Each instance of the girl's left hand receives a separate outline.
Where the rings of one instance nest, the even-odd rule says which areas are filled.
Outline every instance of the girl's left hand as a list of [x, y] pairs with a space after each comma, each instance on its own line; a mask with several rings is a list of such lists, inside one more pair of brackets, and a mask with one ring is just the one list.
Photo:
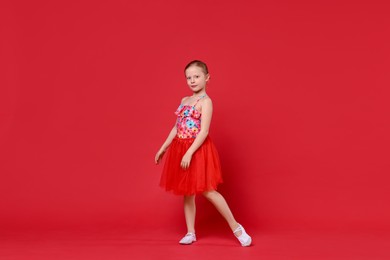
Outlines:
[[181, 167], [185, 170], [188, 169], [192, 158], [192, 155], [187, 153], [183, 156], [181, 163]]

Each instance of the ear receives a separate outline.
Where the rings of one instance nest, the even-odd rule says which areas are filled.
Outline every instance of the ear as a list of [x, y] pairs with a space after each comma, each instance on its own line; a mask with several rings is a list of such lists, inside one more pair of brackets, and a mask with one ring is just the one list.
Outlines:
[[207, 74], [206, 77], [205, 81], [208, 82], [210, 79], [210, 74]]

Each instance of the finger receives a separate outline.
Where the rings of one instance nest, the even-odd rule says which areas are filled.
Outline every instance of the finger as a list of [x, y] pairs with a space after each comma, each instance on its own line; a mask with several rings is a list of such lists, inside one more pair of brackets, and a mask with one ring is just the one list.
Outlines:
[[184, 169], [188, 168], [186, 166], [186, 164], [187, 163], [183, 162], [181, 164], [182, 169], [186, 170]]

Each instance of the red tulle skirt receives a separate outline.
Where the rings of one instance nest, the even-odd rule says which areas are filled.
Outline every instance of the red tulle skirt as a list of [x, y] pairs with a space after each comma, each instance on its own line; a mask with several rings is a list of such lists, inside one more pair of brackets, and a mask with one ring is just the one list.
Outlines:
[[218, 184], [222, 183], [222, 175], [219, 157], [215, 146], [209, 137], [207, 137], [201, 146], [195, 152], [192, 157], [189, 168], [185, 170], [180, 167], [181, 161], [184, 155], [193, 142], [195, 138], [182, 139], [175, 137], [172, 142], [167, 152], [160, 183], [161, 187], [178, 195], [192, 195], [208, 191], [217, 189]]

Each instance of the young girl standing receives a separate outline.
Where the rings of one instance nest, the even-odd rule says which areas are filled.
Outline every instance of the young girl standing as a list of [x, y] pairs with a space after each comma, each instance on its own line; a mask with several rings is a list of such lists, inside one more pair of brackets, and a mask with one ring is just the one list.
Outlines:
[[155, 156], [155, 162], [158, 164], [167, 150], [167, 153], [160, 184], [165, 189], [179, 195], [184, 195], [184, 210], [187, 229], [187, 234], [180, 240], [179, 244], [191, 244], [196, 241], [195, 228], [195, 217], [196, 213], [195, 198], [195, 194], [202, 194], [212, 203], [225, 219], [242, 246], [249, 246], [252, 240], [245, 230], [235, 219], [227, 203], [222, 195], [216, 191], [218, 184], [222, 182], [221, 167], [217, 151], [208, 134], [213, 112], [212, 102], [206, 91], [206, 86], [210, 78], [207, 66], [203, 61], [195, 60], [189, 63], [185, 68], [185, 74], [188, 85], [193, 94], [182, 99], [180, 105], [176, 111], [177, 120], [173, 128], [165, 141]]

